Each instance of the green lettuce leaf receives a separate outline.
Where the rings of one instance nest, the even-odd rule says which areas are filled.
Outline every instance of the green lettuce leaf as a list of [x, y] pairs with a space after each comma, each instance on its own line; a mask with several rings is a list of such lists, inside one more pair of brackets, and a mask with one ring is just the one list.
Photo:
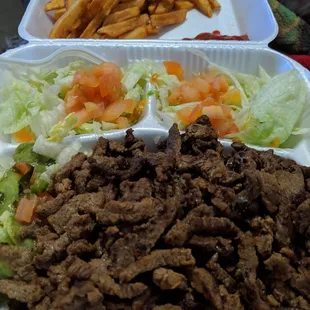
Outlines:
[[230, 137], [238, 137], [244, 142], [264, 146], [270, 146], [279, 145], [285, 142], [292, 133], [295, 125], [302, 114], [306, 101], [306, 88], [304, 82], [300, 78], [297, 70], [292, 70], [276, 76], [263, 86], [261, 90], [254, 100], [250, 103], [249, 107], [244, 107], [235, 117], [236, 123], [240, 130], [238, 134], [231, 135]]

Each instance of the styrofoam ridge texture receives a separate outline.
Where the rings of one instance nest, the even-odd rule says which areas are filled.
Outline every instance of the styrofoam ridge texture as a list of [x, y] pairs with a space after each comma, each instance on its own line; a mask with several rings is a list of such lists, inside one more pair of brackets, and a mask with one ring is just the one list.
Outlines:
[[[188, 41], [182, 41], [182, 38], [187, 37], [192, 38], [202, 32], [211, 32], [215, 30], [220, 30], [222, 34], [229, 35], [239, 35], [248, 34], [251, 41], [266, 45], [272, 41], [276, 36], [278, 32], [278, 26], [267, 0], [221, 0], [222, 9], [214, 14], [212, 18], [207, 17], [195, 9], [188, 12], [187, 20], [182, 24], [174, 26], [164, 27], [159, 35], [150, 37], [143, 42], [152, 41], [166, 41], [167, 43], [176, 42], [188, 45]], [[44, 8], [48, 0], [31, 0], [19, 26], [19, 34], [22, 38], [31, 42], [44, 40], [48, 39], [48, 35], [53, 24], [51, 15], [45, 13]], [[63, 41], [70, 41], [76, 39], [63, 39]], [[129, 40], [120, 40], [123, 44]], [[219, 41], [226, 44], [228, 41]], [[105, 42], [110, 40], [100, 40]]]
[[[97, 63], [102, 60], [111, 61], [121, 66], [125, 66], [129, 63], [147, 58], [159, 61], [166, 60], [176, 60], [182, 64], [188, 77], [193, 72], [202, 72], [208, 64], [205, 58], [201, 57], [196, 53], [192, 53], [192, 49], [181, 47], [154, 46], [150, 47], [132, 46], [121, 46], [116, 49], [112, 46], [100, 46], [84, 45], [80, 47], [70, 44], [66, 46], [39, 44], [32, 44], [9, 52], [0, 58], [0, 68], [6, 67], [10, 64], [17, 65], [27, 65], [44, 67], [55, 66], [63, 66], [73, 60], [86, 59], [92, 63]], [[259, 48], [252, 46], [247, 47], [234, 45], [225, 46], [219, 45], [207, 45], [200, 49], [208, 56], [211, 62], [225, 67], [229, 69], [245, 73], [256, 73], [258, 66], [263, 66], [271, 76], [295, 68], [300, 72], [300, 76], [305, 82], [310, 94], [310, 74], [299, 65], [285, 56], [265, 48]], [[168, 130], [161, 122], [156, 112], [156, 101], [155, 97], [149, 97], [146, 109], [142, 118], [133, 128], [138, 136], [144, 138], [151, 146], [153, 139], [167, 136]], [[310, 165], [309, 147], [310, 143], [308, 134], [300, 137], [292, 136], [281, 149], [274, 149], [276, 154], [294, 159], [301, 164]], [[67, 138], [68, 142], [77, 139], [87, 145], [94, 144], [98, 136], [94, 135], [83, 135]], [[104, 133], [106, 138], [114, 140], [123, 139], [126, 129]], [[309, 127], [309, 108], [301, 119], [300, 126]], [[11, 152], [14, 148], [13, 144], [2, 142], [0, 148], [4, 152]], [[224, 145], [228, 146], [232, 141], [222, 140]], [[263, 150], [268, 149], [253, 146], [257, 149]], [[148, 85], [146, 91], [152, 86]]]

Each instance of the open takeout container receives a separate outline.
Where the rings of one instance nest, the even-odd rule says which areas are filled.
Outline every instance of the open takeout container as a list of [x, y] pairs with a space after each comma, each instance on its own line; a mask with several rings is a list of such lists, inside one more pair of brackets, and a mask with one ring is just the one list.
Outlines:
[[[216, 12], [212, 18], [207, 17], [195, 9], [188, 12], [186, 21], [181, 24], [173, 26], [163, 27], [159, 35], [155, 36], [151, 36], [141, 42], [146, 43], [151, 41], [154, 42], [188, 44], [189, 41], [182, 41], [183, 38], [192, 38], [203, 32], [211, 32], [218, 30], [224, 35], [242, 35], [246, 34], [249, 36], [251, 43], [267, 45], [275, 38], [278, 32], [278, 26], [267, 0], [221, 0], [222, 7], [220, 11]], [[48, 36], [53, 24], [52, 16], [48, 14], [43, 10], [48, 0], [31, 0], [19, 26], [19, 35], [24, 39], [30, 42], [37, 42], [43, 40], [48, 40]], [[101, 42], [112, 41], [125, 43], [132, 40], [100, 40]], [[62, 39], [61, 41], [76, 41], [79, 39]], [[227, 43], [227, 41], [216, 41], [218, 42]], [[209, 41], [199, 41], [205, 43]]]
[[[157, 61], [172, 60], [180, 62], [184, 68], [186, 76], [190, 76], [192, 72], [202, 72], [208, 65], [206, 58], [201, 56], [201, 52], [205, 54], [211, 62], [225, 67], [232, 70], [255, 75], [259, 65], [265, 68], [271, 76], [296, 68], [300, 74], [300, 78], [304, 80], [310, 93], [310, 76], [308, 71], [301, 66], [284, 55], [266, 48], [248, 45], [205, 45], [204, 47], [176, 45], [170, 46], [150, 44], [147, 47], [133, 44], [116, 46], [112, 44], [99, 45], [85, 41], [81, 44], [53, 44], [33, 43], [7, 52], [0, 57], [0, 69], [8, 69], [12, 66], [20, 66], [20, 71], [26, 66], [39, 66], [40, 68], [61, 67], [72, 61], [81, 60], [95, 64], [104, 61], [111, 61], [122, 67], [133, 62], [145, 59], [152, 59]], [[150, 147], [154, 149], [154, 143], [163, 137], [167, 136], [169, 128], [161, 120], [157, 112], [156, 96], [149, 96], [145, 111], [139, 122], [133, 127], [138, 137], [144, 139]], [[291, 136], [282, 148], [274, 149], [276, 154], [296, 160], [299, 164], [310, 165], [310, 137], [307, 133], [301, 136]], [[77, 139], [86, 147], [94, 144], [98, 136], [91, 134], [67, 138], [68, 142]], [[114, 140], [120, 140], [124, 137], [126, 129], [106, 131], [105, 137]], [[310, 128], [310, 107], [306, 108], [297, 127]], [[3, 139], [0, 143], [0, 151], [4, 154], [11, 154], [16, 146]], [[229, 147], [231, 140], [221, 140], [224, 146]], [[263, 150], [268, 148], [257, 147], [253, 146], [257, 149]], [[147, 85], [147, 91], [151, 89], [152, 85]]]

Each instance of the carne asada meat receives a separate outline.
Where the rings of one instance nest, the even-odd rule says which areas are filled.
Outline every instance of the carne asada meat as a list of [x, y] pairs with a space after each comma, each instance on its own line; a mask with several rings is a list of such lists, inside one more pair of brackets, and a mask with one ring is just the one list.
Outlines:
[[158, 152], [149, 152], [143, 141], [136, 138], [132, 129], [128, 130], [123, 144], [100, 137], [90, 157], [79, 153], [54, 175], [49, 191], [53, 199], [37, 207], [34, 221], [22, 228], [21, 238], [35, 238], [36, 251], [9, 245], [0, 245], [0, 265], [8, 270], [7, 279], [0, 279], [0, 293], [8, 296], [18, 309], [53, 310], [83, 309], [92, 310], [180, 310], [237, 310], [310, 309], [310, 168], [298, 166], [294, 161], [276, 156], [271, 150], [260, 152], [239, 143], [233, 143], [231, 149], [223, 152], [223, 148], [207, 116], [202, 116], [181, 134], [175, 125], [170, 129], [168, 138], [158, 143]]

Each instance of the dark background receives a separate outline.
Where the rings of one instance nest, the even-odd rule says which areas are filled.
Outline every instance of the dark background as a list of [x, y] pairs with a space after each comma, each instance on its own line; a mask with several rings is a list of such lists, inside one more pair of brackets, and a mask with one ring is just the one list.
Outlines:
[[25, 42], [18, 37], [18, 26], [23, 15], [26, 5], [27, 0], [0, 0], [0, 53], [4, 52], [5, 50], [19, 46], [21, 44]]

